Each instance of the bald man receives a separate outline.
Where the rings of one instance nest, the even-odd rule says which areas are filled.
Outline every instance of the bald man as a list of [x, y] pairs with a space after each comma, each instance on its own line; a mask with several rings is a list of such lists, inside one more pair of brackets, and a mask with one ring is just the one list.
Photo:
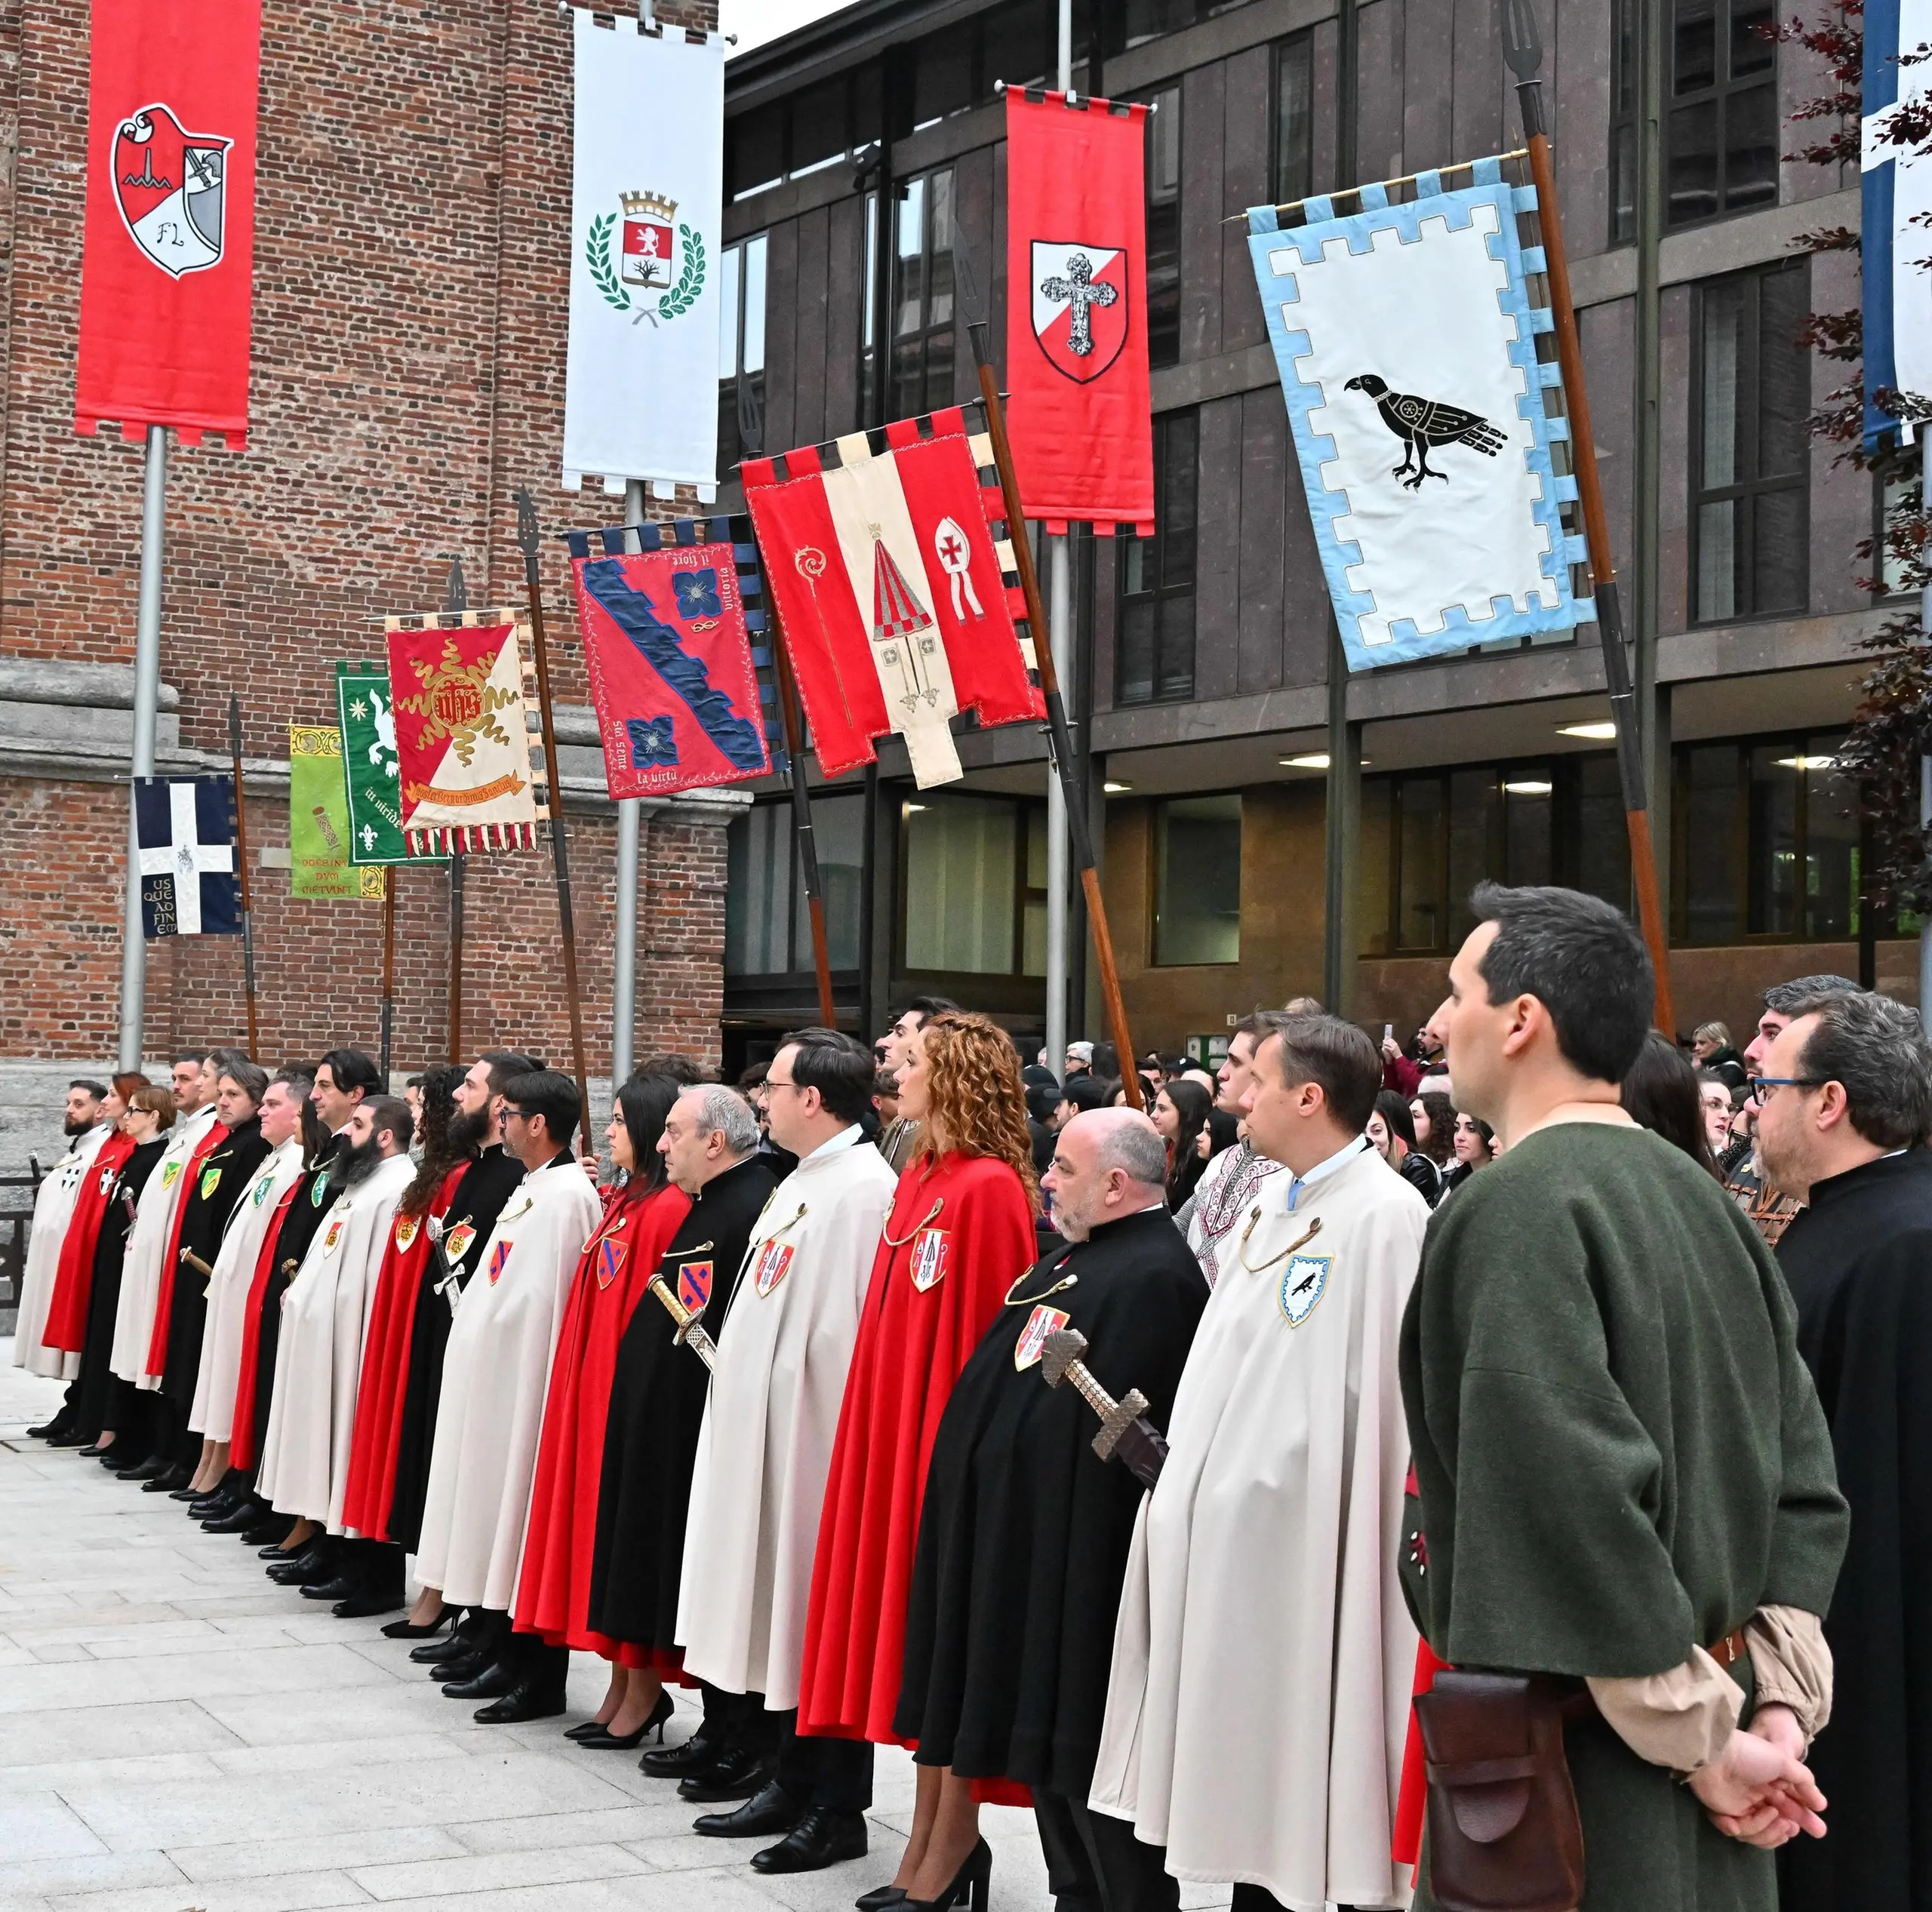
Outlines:
[[1145, 1115], [1122, 1108], [1080, 1113], [1060, 1131], [1044, 1183], [1065, 1243], [1021, 1278], [955, 1383], [935, 1440], [919, 1526], [896, 1731], [918, 1748], [915, 1758], [964, 1778], [1007, 1778], [1031, 1786], [1051, 1886], [1062, 1907], [1174, 1908], [1179, 1894], [1157, 1848], [1137, 1840], [1132, 1826], [1087, 1811], [1105, 1706], [1117, 1610], [1143, 1488], [1123, 1465], [1094, 1454], [1095, 1414], [1071, 1385], [1049, 1389], [1038, 1368], [1047, 1335], [1069, 1327], [1087, 1338], [1086, 1365], [1115, 1399], [1139, 1388], [1155, 1425], [1165, 1425], [1209, 1288], [1164, 1203], [1164, 1142]]

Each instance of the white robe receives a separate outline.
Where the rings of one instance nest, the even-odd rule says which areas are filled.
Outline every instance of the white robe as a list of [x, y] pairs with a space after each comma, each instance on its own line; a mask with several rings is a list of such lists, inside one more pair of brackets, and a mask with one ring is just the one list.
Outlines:
[[[1400, 1319], [1418, 1267], [1428, 1208], [1415, 1190], [1368, 1148], [1304, 1188], [1289, 1213], [1290, 1175], [1269, 1177], [1250, 1208], [1261, 1217], [1244, 1243], [1234, 1231], [1180, 1382], [1168, 1434], [1171, 1453], [1138, 1519], [1118, 1611], [1106, 1713], [1090, 1803], [1095, 1809], [1132, 1821], [1140, 1840], [1167, 1847], [1167, 1871], [1183, 1880], [1258, 1884], [1295, 1912], [1317, 1912], [1324, 1902], [1390, 1907], [1408, 1902], [1407, 1872], [1390, 1855], [1417, 1644], [1397, 1574], [1408, 1445], [1396, 1366]], [[1291, 1256], [1285, 1253], [1318, 1216], [1322, 1228]]]
[[[758, 1222], [723, 1329], [695, 1459], [676, 1629], [688, 1671], [728, 1692], [764, 1693], [767, 1708], [781, 1711], [798, 1705], [806, 1617], [820, 1519], [845, 1383], [878, 1243], [893, 1201], [897, 1179], [856, 1126], [808, 1157], [775, 1191]], [[758, 1293], [760, 1268], [767, 1269], [768, 1292]]]
[[270, 1152], [257, 1166], [231, 1213], [208, 1284], [208, 1305], [196, 1389], [188, 1422], [189, 1429], [217, 1442], [230, 1440], [250, 1293], [261, 1246], [283, 1194], [302, 1172], [302, 1145], [299, 1133]]
[[61, 1250], [89, 1167], [111, 1133], [112, 1125], [103, 1123], [86, 1131], [46, 1173], [36, 1194], [14, 1332], [13, 1364], [48, 1379], [71, 1379], [78, 1373], [78, 1353], [47, 1348], [42, 1339], [51, 1306]]
[[109, 1364], [112, 1373], [124, 1381], [149, 1391], [158, 1389], [161, 1376], [148, 1374], [146, 1369], [158, 1305], [162, 1264], [179, 1203], [185, 1194], [185, 1164], [216, 1120], [216, 1109], [211, 1102], [176, 1124], [137, 1200], [136, 1218], [127, 1243]]
[[509, 1610], [515, 1591], [549, 1376], [563, 1308], [583, 1247], [601, 1219], [601, 1205], [590, 1180], [575, 1160], [565, 1160], [531, 1173], [511, 1195], [460, 1296], [448, 1342], [416, 1569], [420, 1583], [439, 1588], [450, 1603]]
[[337, 1200], [315, 1236], [283, 1298], [272, 1398], [257, 1488], [278, 1511], [327, 1523], [338, 1533], [367, 1315], [398, 1203], [414, 1174], [414, 1163], [406, 1154], [389, 1157]]

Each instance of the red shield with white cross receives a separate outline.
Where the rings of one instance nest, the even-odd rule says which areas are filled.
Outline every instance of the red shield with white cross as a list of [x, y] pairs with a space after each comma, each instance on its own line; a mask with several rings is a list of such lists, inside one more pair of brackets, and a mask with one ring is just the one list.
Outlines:
[[1100, 247], [1077, 242], [1035, 240], [1031, 244], [1031, 315], [1033, 334], [1049, 362], [1065, 377], [1078, 383], [1090, 383], [1112, 365], [1126, 343], [1129, 327], [1128, 255], [1124, 249]]

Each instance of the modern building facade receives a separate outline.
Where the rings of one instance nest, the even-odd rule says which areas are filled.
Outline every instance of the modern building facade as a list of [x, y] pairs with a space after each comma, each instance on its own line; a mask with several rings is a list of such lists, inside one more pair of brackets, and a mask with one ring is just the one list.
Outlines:
[[[1604, 483], [1652, 722], [1647, 742], [1680, 1027], [1716, 1016], [1748, 1027], [1767, 982], [1814, 970], [1863, 973], [1910, 997], [1915, 955], [1864, 901], [1857, 807], [1833, 753], [1859, 696], [1858, 643], [1885, 614], [1854, 552], [1878, 512], [1871, 484], [1808, 438], [1805, 419], [1838, 378], [1798, 342], [1807, 313], [1855, 302], [1854, 268], [1794, 249], [1803, 232], [1858, 223], [1857, 178], [1786, 159], [1792, 109], [1828, 87], [1807, 55], [1767, 39], [1768, 0], [1537, 0], [1558, 180]], [[1328, 610], [1239, 215], [1246, 208], [1509, 150], [1521, 142], [1491, 0], [1098, 0], [1076, 11], [1076, 89], [1148, 101], [1148, 274], [1158, 526], [1152, 539], [1077, 539], [1077, 699], [1089, 788], [1105, 810], [1105, 889], [1137, 1047], [1223, 1032], [1229, 1011], [1323, 991]], [[728, 78], [727, 220], [738, 314], [721, 395], [721, 477], [744, 452], [780, 452], [971, 395], [966, 323], [983, 315], [1005, 341], [1003, 111], [994, 87], [1051, 76], [1051, 0], [866, 0], [731, 63]], [[1629, 905], [1629, 857], [1595, 627], [1577, 641], [1521, 643], [1355, 677], [1345, 691], [1362, 760], [1352, 954], [1339, 996], [1358, 1021], [1408, 1029], [1433, 1006], [1475, 881], [1566, 881]], [[820, 787], [815, 809], [839, 996], [878, 1027], [889, 1006], [921, 991], [952, 994], [1030, 1034], [1043, 1022], [1045, 761], [1038, 736], [1016, 729], [962, 739], [963, 782], [918, 793], [893, 742], [875, 776]], [[727, 1058], [751, 1054], [813, 1000], [788, 811], [774, 789], [731, 826], [724, 1003]], [[1645, 8], [1665, 65], [1655, 383], [1640, 359], [1637, 57]], [[1656, 418], [1654, 503], [1647, 502], [1640, 422]], [[1100, 1034], [1097, 1001], [1077, 988], [1074, 1025]], [[1353, 45], [1352, 177], [1344, 75]]]

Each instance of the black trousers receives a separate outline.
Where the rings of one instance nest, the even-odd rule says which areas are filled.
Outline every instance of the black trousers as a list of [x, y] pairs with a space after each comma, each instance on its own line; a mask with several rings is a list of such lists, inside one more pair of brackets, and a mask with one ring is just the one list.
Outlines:
[[872, 1803], [873, 1748], [868, 1741], [798, 1735], [796, 1709], [768, 1714], [779, 1726], [777, 1781], [789, 1797], [806, 1805], [842, 1812], [864, 1812]]
[[1033, 1795], [1037, 1825], [1057, 1912], [1177, 1912], [1180, 1883], [1164, 1871], [1164, 1849], [1140, 1841], [1129, 1822], [1091, 1810], [1084, 1800], [1035, 1787]]

